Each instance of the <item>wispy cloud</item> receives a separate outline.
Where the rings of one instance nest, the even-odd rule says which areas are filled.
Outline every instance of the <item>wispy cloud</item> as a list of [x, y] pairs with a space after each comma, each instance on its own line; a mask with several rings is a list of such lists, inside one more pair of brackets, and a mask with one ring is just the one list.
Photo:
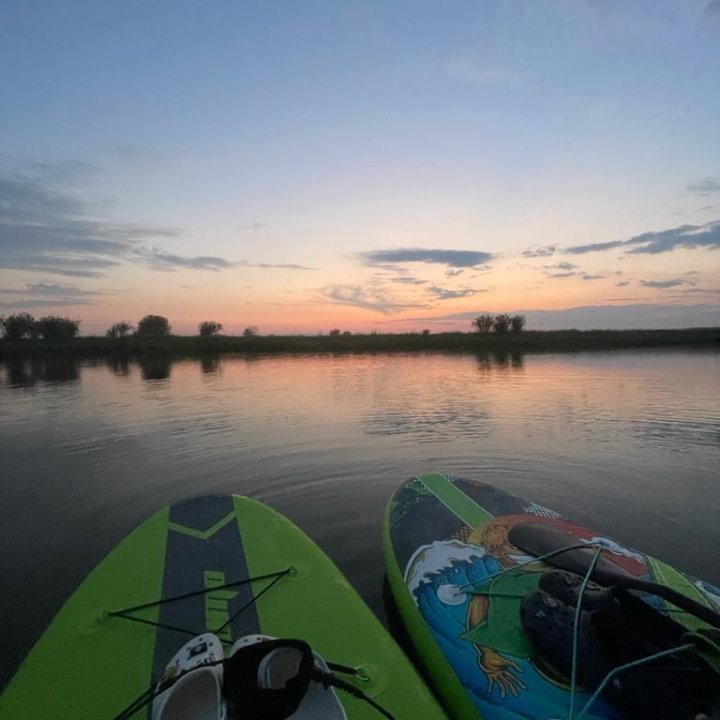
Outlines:
[[402, 276], [398, 277], [390, 278], [390, 282], [401, 284], [410, 285], [423, 285], [428, 283], [429, 281], [422, 279], [414, 277], [408, 276]]
[[94, 291], [86, 290], [70, 285], [64, 285], [53, 283], [41, 282], [37, 283], [26, 283], [25, 288], [0, 288], [0, 296], [11, 296], [13, 300], [0, 300], [0, 308], [16, 310], [45, 307], [59, 307], [79, 305], [91, 305], [97, 301], [93, 297], [107, 294]]
[[558, 245], [550, 245], [548, 246], [534, 246], [523, 251], [522, 255], [529, 258], [540, 257], [549, 257], [555, 254], [558, 250]]
[[0, 294], [7, 295], [31, 295], [41, 297], [53, 297], [58, 298], [69, 297], [73, 298], [106, 294], [95, 291], [84, 290], [75, 286], [40, 282], [38, 283], [26, 283], [25, 289], [4, 289], [0, 288]]
[[664, 289], [687, 284], [687, 281], [679, 278], [670, 279], [661, 281], [645, 280], [640, 280], [639, 284], [644, 287], [659, 289]]
[[618, 248], [628, 248], [627, 252], [634, 254], [657, 254], [670, 251], [679, 248], [701, 248], [716, 249], [720, 248], [720, 219], [700, 225], [685, 225], [658, 232], [647, 232], [629, 239], [568, 247], [563, 252], [574, 255], [602, 251]]
[[367, 266], [381, 266], [396, 263], [416, 263], [439, 264], [454, 268], [470, 268], [490, 262], [495, 256], [489, 252], [479, 251], [407, 248], [399, 248], [361, 253], [360, 257]]
[[286, 263], [282, 264], [260, 263], [254, 263], [244, 260], [233, 263], [233, 265], [247, 267], [251, 267], [265, 269], [279, 269], [302, 270], [312, 271], [318, 268], [298, 264]]
[[580, 274], [577, 270], [578, 266], [569, 262], [561, 262], [553, 264], [540, 266], [540, 270], [546, 277], [551, 278], [564, 279], [576, 276]]
[[607, 276], [600, 274], [581, 273], [580, 276], [583, 281], [591, 281], [601, 279], [603, 279]]
[[459, 298], [470, 297], [486, 290], [471, 289], [469, 288], [454, 290], [433, 285], [427, 288], [426, 287], [426, 292], [431, 295], [436, 299], [441, 300], [455, 299]]
[[706, 18], [720, 19], [720, 0], [713, 0], [707, 4], [704, 9], [703, 14]]
[[188, 257], [166, 252], [157, 248], [136, 247], [133, 252], [137, 257], [142, 258], [151, 269], [163, 271], [174, 271], [180, 268], [212, 270], [217, 271], [233, 267], [236, 264], [219, 257], [207, 256]]
[[412, 308], [421, 308], [427, 306], [420, 303], [402, 303], [398, 302], [382, 289], [356, 285], [332, 285], [321, 288], [318, 293], [323, 302], [372, 310], [386, 315]]
[[701, 196], [705, 196], [720, 192], [720, 181], [716, 178], [708, 177], [698, 181], [688, 184], [686, 188], [686, 192], [691, 195]]

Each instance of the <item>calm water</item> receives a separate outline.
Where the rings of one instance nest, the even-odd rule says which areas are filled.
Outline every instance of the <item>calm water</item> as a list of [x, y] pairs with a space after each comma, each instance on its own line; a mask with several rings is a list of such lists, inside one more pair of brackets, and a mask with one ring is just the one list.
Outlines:
[[8, 362], [0, 371], [1, 568], [5, 591], [0, 596], [2, 675], [5, 679], [62, 602], [89, 571], [127, 532], [161, 506], [200, 494], [233, 492], [257, 497], [290, 517], [327, 551], [383, 620], [381, 526], [386, 499], [401, 481], [418, 472], [438, 470], [483, 480], [546, 505], [716, 583], [720, 580], [720, 472], [720, 353], [618, 352], [571, 355], [510, 356], [378, 355], [266, 358], [144, 363]]

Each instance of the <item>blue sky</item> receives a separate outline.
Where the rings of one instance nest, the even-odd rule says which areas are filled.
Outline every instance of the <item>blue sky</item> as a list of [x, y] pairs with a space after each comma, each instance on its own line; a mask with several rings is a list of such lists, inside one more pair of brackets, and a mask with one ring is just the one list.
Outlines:
[[[597, 0], [446, 2], [34, 2], [7, 0], [0, 11], [0, 314], [20, 310], [81, 316], [86, 334], [154, 311], [168, 316], [178, 332], [192, 332], [201, 319], [219, 319], [230, 333], [251, 323], [268, 332], [318, 332], [338, 326], [353, 329], [468, 329], [473, 312], [524, 311], [539, 327], [600, 322], [606, 325], [716, 324], [720, 316], [720, 1], [620, 2]], [[473, 263], [455, 262], [472, 252]]]

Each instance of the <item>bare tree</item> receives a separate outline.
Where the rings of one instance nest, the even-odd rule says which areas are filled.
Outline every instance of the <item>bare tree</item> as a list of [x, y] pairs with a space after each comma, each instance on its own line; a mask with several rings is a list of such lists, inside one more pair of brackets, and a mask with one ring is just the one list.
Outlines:
[[490, 314], [482, 314], [474, 319], [471, 324], [477, 331], [481, 333], [489, 333], [493, 329], [494, 323], [494, 317]]
[[495, 333], [504, 333], [508, 331], [510, 327], [511, 323], [511, 317], [507, 314], [498, 314], [494, 317], [493, 324], [493, 329]]
[[199, 324], [199, 335], [205, 337], [216, 336], [223, 328], [223, 324], [213, 321], [204, 321]]
[[106, 336], [113, 339], [126, 337], [134, 332], [135, 328], [127, 322], [122, 321], [117, 323], [116, 323], [106, 331]]

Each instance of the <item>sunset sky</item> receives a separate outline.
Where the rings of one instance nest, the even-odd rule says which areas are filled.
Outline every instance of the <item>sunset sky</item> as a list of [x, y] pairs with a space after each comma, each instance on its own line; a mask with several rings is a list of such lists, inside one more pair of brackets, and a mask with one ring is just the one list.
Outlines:
[[22, 311], [78, 317], [84, 334], [102, 334], [112, 323], [153, 313], [166, 315], [176, 333], [194, 333], [201, 320], [217, 320], [231, 335], [252, 324], [263, 333], [324, 333], [335, 327], [353, 331], [470, 330], [470, 319], [482, 312], [525, 312], [529, 328], [716, 326], [720, 321], [720, 0], [421, 0], [191, 1], [4, 0], [0, 8], [0, 315]]

